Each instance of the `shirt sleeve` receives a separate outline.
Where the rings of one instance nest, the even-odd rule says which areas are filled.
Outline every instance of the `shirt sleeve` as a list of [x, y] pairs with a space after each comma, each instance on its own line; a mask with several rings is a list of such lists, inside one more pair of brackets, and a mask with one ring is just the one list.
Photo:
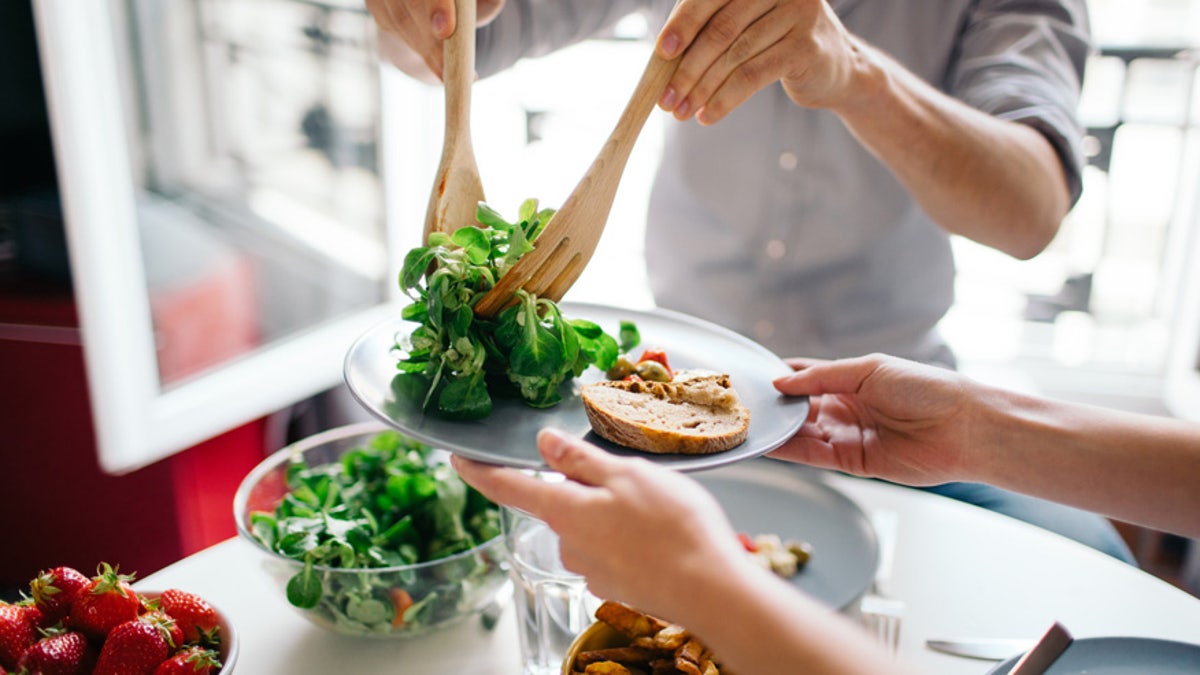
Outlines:
[[493, 21], [479, 30], [477, 36], [477, 71], [482, 78], [509, 68], [521, 58], [542, 56], [553, 51], [602, 34], [626, 16], [636, 12], [647, 13], [651, 26], [656, 27], [666, 19], [661, 4], [652, 0], [506, 0], [505, 7]]
[[981, 0], [971, 12], [962, 28], [958, 57], [948, 75], [947, 89], [950, 93], [970, 105], [999, 118], [1027, 124], [1041, 133], [1052, 143], [1061, 161], [1073, 205], [1081, 193], [1084, 158], [1081, 145], [1084, 131], [1077, 114], [1085, 63], [1092, 49], [1085, 0]]

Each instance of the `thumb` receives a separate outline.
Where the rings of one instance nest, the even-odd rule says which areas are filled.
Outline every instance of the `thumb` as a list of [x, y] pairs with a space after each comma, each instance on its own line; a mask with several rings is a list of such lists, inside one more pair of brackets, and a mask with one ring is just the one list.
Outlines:
[[784, 394], [796, 396], [804, 395], [817, 396], [824, 394], [835, 394], [856, 393], [868, 376], [872, 374], [879, 365], [876, 359], [869, 357], [860, 357], [805, 365], [802, 369], [776, 379], [773, 383], [777, 390]]
[[603, 485], [617, 468], [620, 461], [598, 447], [553, 428], [544, 428], [537, 435], [538, 449], [550, 468], [579, 483], [592, 486]]
[[442, 40], [448, 39], [453, 35], [457, 28], [459, 18], [454, 0], [428, 0], [422, 9], [414, 9], [414, 18], [419, 16], [425, 18], [428, 26], [435, 38]]

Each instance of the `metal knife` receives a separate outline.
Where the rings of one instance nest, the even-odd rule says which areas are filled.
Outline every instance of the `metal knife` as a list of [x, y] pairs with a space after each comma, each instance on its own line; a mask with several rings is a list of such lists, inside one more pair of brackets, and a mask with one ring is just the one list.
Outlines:
[[985, 660], [1001, 661], [1029, 650], [1035, 643], [1034, 639], [974, 638], [965, 639], [931, 639], [926, 641], [926, 647], [933, 650], [956, 656]]

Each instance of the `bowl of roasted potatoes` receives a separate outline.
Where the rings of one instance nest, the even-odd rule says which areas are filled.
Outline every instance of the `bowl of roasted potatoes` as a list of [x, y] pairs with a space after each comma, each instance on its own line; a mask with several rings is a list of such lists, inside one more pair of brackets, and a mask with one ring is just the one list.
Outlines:
[[618, 602], [604, 601], [595, 612], [596, 620], [575, 639], [568, 651], [563, 664], [562, 675], [718, 675], [722, 672], [719, 661], [702, 643], [681, 626], [672, 624]]

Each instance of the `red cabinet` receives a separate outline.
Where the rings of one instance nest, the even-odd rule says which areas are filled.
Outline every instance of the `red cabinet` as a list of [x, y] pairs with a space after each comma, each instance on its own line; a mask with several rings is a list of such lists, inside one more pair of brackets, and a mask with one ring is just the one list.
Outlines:
[[102, 559], [142, 576], [193, 552], [236, 534], [231, 512], [233, 495], [240, 480], [264, 455], [264, 421], [255, 421], [122, 477], [105, 474], [98, 466], [87, 383], [74, 306], [69, 292], [23, 285], [8, 278], [0, 287], [0, 468], [5, 506], [0, 508], [0, 588], [23, 587], [38, 570], [65, 563], [89, 574]]

